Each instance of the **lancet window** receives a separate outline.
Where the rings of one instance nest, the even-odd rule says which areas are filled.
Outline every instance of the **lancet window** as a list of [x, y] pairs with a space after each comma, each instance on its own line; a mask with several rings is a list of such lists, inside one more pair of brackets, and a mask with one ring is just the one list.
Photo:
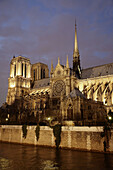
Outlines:
[[14, 76], [16, 76], [16, 65], [15, 63], [14, 70]]
[[23, 62], [22, 64], [22, 77], [23, 75]]
[[36, 73], [34, 68], [33, 75], [34, 73], [33, 77], [34, 75], [34, 82], [36, 78]]
[[25, 63], [25, 79], [26, 77], [27, 65]]

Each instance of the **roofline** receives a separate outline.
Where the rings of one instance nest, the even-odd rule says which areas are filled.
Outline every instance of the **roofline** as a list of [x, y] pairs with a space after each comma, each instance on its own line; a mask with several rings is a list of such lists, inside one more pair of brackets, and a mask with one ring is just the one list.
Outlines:
[[33, 64], [31, 65], [42, 64], [48, 66], [47, 64], [39, 62]]
[[107, 65], [113, 64], [113, 63], [110, 63], [106, 64], [95, 66], [83, 69], [81, 70], [86, 70], [99, 67]]
[[30, 62], [30, 59], [28, 57], [20, 56], [20, 55], [16, 57], [15, 56], [11, 59], [11, 63], [13, 60], [16, 60], [20, 58], [26, 60]]

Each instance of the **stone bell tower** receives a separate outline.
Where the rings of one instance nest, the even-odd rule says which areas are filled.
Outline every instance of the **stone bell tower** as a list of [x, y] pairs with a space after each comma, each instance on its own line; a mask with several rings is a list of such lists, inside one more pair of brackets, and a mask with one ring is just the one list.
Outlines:
[[30, 90], [31, 73], [31, 64], [29, 59], [25, 57], [19, 56], [17, 57], [13, 57], [12, 61], [11, 59], [10, 68], [10, 77], [8, 79], [8, 92], [6, 100], [7, 104], [11, 105], [15, 100], [17, 98], [21, 97], [25, 94]]
[[81, 72], [80, 61], [80, 57], [78, 48], [77, 35], [77, 30], [76, 21], [75, 23], [75, 36], [74, 45], [73, 58], [73, 70], [75, 73], [75, 74], [79, 79], [81, 76]]

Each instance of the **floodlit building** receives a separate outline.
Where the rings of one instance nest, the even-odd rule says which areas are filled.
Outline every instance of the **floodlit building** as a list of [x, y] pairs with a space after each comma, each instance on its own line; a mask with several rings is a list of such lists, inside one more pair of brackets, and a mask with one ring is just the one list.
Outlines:
[[66, 65], [62, 65], [60, 62], [60, 58], [58, 58], [58, 63], [54, 69], [52, 62], [51, 65], [50, 78], [49, 75], [49, 70], [47, 64], [41, 63], [31, 64], [29, 59], [21, 56], [15, 57], [11, 60], [10, 67], [10, 76], [8, 80], [9, 83], [8, 88], [8, 92], [6, 101], [8, 105], [14, 104], [15, 99], [19, 99], [23, 98], [24, 104], [24, 108], [29, 107], [34, 115], [35, 116], [39, 115], [39, 113], [45, 115], [49, 113], [56, 115], [63, 120], [81, 121], [82, 120], [86, 121], [88, 120], [101, 121], [105, 118], [106, 114], [106, 108], [108, 113], [109, 110], [113, 111], [113, 63], [89, 68], [82, 70], [80, 64], [80, 57], [78, 47], [76, 23], [75, 25], [75, 38], [73, 56], [73, 68], [70, 68], [68, 60], [68, 55], [67, 58]]

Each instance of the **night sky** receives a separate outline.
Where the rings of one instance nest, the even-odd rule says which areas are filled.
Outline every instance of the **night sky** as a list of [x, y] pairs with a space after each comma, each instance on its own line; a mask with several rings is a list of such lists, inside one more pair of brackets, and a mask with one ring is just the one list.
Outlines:
[[0, 105], [4, 102], [7, 94], [8, 84], [8, 79], [10, 72], [10, 62], [13, 56], [21, 55], [30, 58], [32, 64], [38, 62], [43, 62], [49, 65], [49, 69], [51, 64], [51, 60], [53, 60], [54, 67], [56, 66], [58, 57], [59, 55], [61, 64], [66, 64], [66, 56], [69, 55], [69, 62], [72, 67], [72, 58], [74, 43], [74, 33], [75, 19], [76, 17], [78, 39], [80, 56], [81, 62], [81, 67], [85, 68], [103, 64], [113, 62], [113, 0], [0, 0]]

